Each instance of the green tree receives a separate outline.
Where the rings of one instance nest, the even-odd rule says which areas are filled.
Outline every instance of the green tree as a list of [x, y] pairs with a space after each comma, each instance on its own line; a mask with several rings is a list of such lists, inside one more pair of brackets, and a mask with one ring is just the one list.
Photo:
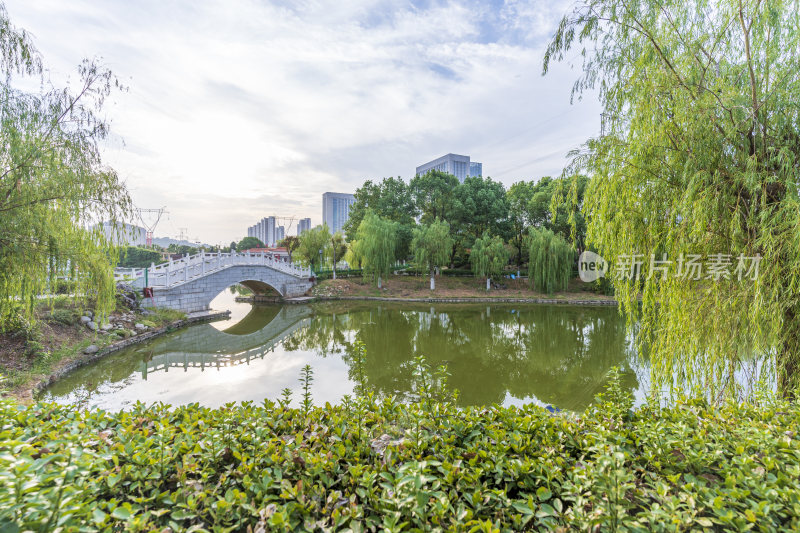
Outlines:
[[421, 216], [421, 223], [430, 224], [438, 219], [449, 222], [454, 214], [455, 201], [454, 196], [455, 189], [460, 185], [456, 176], [437, 170], [432, 170], [425, 174], [416, 176], [410, 181], [409, 188], [417, 211]]
[[409, 256], [412, 229], [415, 225], [415, 219], [417, 211], [408, 185], [400, 178], [388, 177], [375, 184], [370, 180], [355, 191], [355, 201], [350, 210], [348, 221], [345, 225], [344, 229], [348, 242], [355, 240], [361, 222], [366, 214], [367, 210], [371, 210], [380, 217], [398, 223], [397, 248], [398, 257], [403, 258]]
[[487, 233], [483, 236], [475, 240], [470, 253], [470, 260], [474, 274], [479, 277], [486, 277], [486, 291], [490, 290], [491, 283], [491, 279], [501, 277], [503, 270], [508, 263], [509, 257], [508, 249], [505, 246], [503, 239], [499, 236], [489, 237]]
[[232, 241], [230, 244], [229, 251], [234, 250], [236, 250], [237, 244], [236, 242]]
[[[42, 76], [42, 59], [26, 33], [12, 26], [4, 6], [0, 4], [0, 154], [3, 163], [0, 169], [0, 330], [6, 330], [34, 320], [36, 297], [49, 291], [58, 278], [75, 284], [78, 299], [92, 299], [101, 314], [113, 309], [115, 291], [112, 270], [119, 254], [101, 225], [91, 225], [92, 221], [103, 220], [115, 231], [122, 232], [121, 220], [131, 216], [131, 205], [127, 191], [115, 172], [102, 162], [99, 145], [110, 131], [102, 112], [104, 101], [119, 85], [111, 73], [86, 60], [79, 66], [76, 89], [52, 87]], [[18, 86], [42, 86], [39, 93], [25, 92]]]
[[[800, 55], [790, 52], [800, 49], [800, 13], [795, 2], [694, 1], [690, 2], [583, 0], [563, 19], [545, 54], [544, 71], [554, 61], [584, 53], [583, 75], [575, 84], [575, 93], [596, 86], [603, 109], [603, 135], [589, 141], [586, 151], [575, 159], [570, 171], [586, 170], [592, 177], [585, 203], [589, 240], [612, 265], [626, 264], [631, 257], [669, 261], [660, 265], [668, 270], [640, 279], [626, 275], [616, 276], [612, 283], [631, 325], [639, 321], [639, 345], [648, 348], [655, 389], [670, 389], [677, 385], [714, 395], [738, 393], [735, 373], [761, 355], [765, 364], [759, 366], [786, 396], [795, 396], [800, 378], [800, 213], [797, 194], [800, 142]], [[690, 253], [706, 259], [699, 281], [682, 268]], [[715, 257], [720, 268], [714, 272], [707, 269]]]
[[452, 241], [449, 224], [444, 221], [436, 220], [430, 224], [422, 225], [415, 228], [411, 248], [414, 254], [415, 262], [419, 267], [428, 269], [430, 276], [430, 291], [435, 290], [435, 280], [434, 276], [436, 268], [446, 265], [449, 261], [452, 248]]
[[255, 237], [248, 236], [240, 240], [238, 244], [234, 245], [237, 252], [241, 252], [249, 249], [256, 248], [264, 248], [265, 246], [263, 242], [259, 239]]
[[364, 275], [371, 275], [376, 278], [378, 288], [382, 288], [382, 278], [389, 274], [397, 256], [397, 235], [398, 223], [387, 219], [383, 219], [370, 209], [366, 213], [358, 229], [357, 236], [357, 247], [362, 258]]
[[575, 250], [559, 235], [546, 228], [532, 228], [527, 240], [529, 261], [528, 268], [528, 275], [531, 286], [537, 290], [551, 294], [558, 290], [566, 290], [572, 273], [575, 257]]
[[332, 275], [333, 279], [336, 279], [336, 262], [343, 260], [347, 251], [347, 245], [343, 235], [341, 232], [337, 232], [331, 236], [327, 247], [326, 254], [330, 258], [332, 266]]
[[280, 240], [279, 246], [286, 248], [288, 256], [289, 262], [291, 263], [293, 259], [293, 253], [299, 248], [300, 244], [300, 240], [298, 236], [289, 235], [285, 237], [281, 242]]
[[125, 268], [145, 268], [151, 266], [151, 264], [158, 264], [162, 262], [161, 255], [158, 251], [132, 246], [128, 246], [120, 250], [120, 257], [118, 265]]
[[518, 265], [522, 265], [524, 258], [523, 250], [525, 238], [529, 227], [531, 225], [529, 217], [528, 207], [533, 195], [533, 184], [525, 181], [520, 181], [512, 185], [508, 190], [506, 194], [509, 208], [509, 218], [511, 229], [511, 244], [517, 249], [516, 259]]
[[318, 272], [321, 268], [321, 262], [324, 252], [328, 246], [331, 238], [330, 231], [326, 223], [310, 229], [302, 233], [299, 237], [299, 245], [296, 253], [306, 264], [310, 265], [314, 272]]
[[488, 177], [469, 177], [453, 191], [454, 201], [454, 211], [453, 218], [450, 222], [454, 242], [454, 246], [451, 255], [451, 266], [455, 263], [457, 255], [466, 253], [466, 248], [470, 247], [474, 241], [486, 233], [506, 238], [510, 237], [511, 228], [509, 218], [509, 207], [504, 186]]

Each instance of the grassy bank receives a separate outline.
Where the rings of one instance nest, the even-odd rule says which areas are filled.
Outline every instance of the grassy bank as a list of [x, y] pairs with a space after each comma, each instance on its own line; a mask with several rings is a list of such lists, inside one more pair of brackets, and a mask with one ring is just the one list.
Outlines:
[[319, 297], [382, 297], [405, 298], [516, 298], [529, 299], [538, 298], [570, 300], [613, 300], [613, 297], [600, 294], [592, 290], [593, 286], [584, 283], [579, 280], [573, 280], [567, 291], [548, 294], [532, 290], [526, 280], [517, 279], [513, 280], [505, 278], [500, 281], [500, 287], [486, 292], [485, 279], [470, 277], [437, 276], [436, 281], [436, 290], [430, 291], [430, 278], [425, 276], [393, 275], [384, 280], [382, 289], [378, 289], [375, 284], [360, 277], [321, 281], [312, 290], [312, 295]]
[[667, 410], [651, 406], [629, 411], [630, 398], [614, 389], [581, 416], [555, 414], [536, 406], [457, 409], [430, 399], [409, 407], [389, 401], [350, 400], [339, 406], [290, 408], [287, 402], [233, 405], [218, 409], [137, 405], [129, 412], [78, 411], [54, 405], [19, 406], [0, 402], [0, 506], [4, 530], [82, 530], [171, 531], [403, 530], [444, 528], [465, 531], [517, 531], [522, 529], [672, 531], [697, 530], [797, 530], [800, 526], [800, 407], [775, 401], [713, 408], [702, 402], [681, 403]]
[[52, 301], [42, 302], [37, 309], [37, 324], [0, 335], [0, 396], [11, 396], [24, 403], [32, 402], [32, 387], [43, 378], [82, 356], [85, 349], [91, 345], [102, 349], [124, 339], [142, 333], [134, 327], [136, 323], [141, 323], [148, 331], [173, 323], [185, 317], [184, 313], [166, 309], [147, 310], [146, 314], [120, 308], [103, 321], [126, 326], [107, 331], [92, 331], [79, 321], [84, 309], [76, 306], [69, 297], [59, 297]]

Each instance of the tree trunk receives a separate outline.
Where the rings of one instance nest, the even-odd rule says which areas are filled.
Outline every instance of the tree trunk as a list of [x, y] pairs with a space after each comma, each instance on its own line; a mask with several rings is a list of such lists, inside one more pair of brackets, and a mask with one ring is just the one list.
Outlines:
[[435, 281], [434, 274], [434, 270], [433, 266], [430, 270], [430, 290], [433, 291], [435, 290]]
[[778, 381], [777, 385], [778, 391], [784, 398], [793, 401], [797, 399], [798, 389], [800, 382], [798, 363], [800, 356], [800, 325], [794, 308], [787, 308], [784, 312], [784, 319], [783, 328], [787, 335], [783, 342], [777, 363]]
[[487, 277], [486, 282], [486, 290], [489, 291], [490, 289], [491, 278]]
[[379, 274], [377, 281], [377, 285], [380, 290], [382, 287], [382, 280], [380, 275]]

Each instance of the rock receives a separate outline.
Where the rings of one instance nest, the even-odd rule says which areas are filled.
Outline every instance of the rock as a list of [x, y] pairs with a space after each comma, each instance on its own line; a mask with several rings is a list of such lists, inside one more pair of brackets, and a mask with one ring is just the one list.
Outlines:
[[118, 307], [123, 307], [131, 310], [135, 310], [139, 309], [139, 301], [137, 289], [124, 282], [119, 282], [116, 286], [116, 296]]
[[105, 323], [107, 324], [102, 325], [100, 329], [104, 331], [108, 331], [114, 328], [112, 326], [110, 323]]
[[94, 317], [93, 316], [93, 312], [90, 310], [88, 310], [84, 312], [84, 315], [90, 318]]
[[92, 321], [90, 317], [86, 316], [81, 316], [80, 319], [80, 323], [83, 324], [87, 324]]
[[86, 323], [87, 328], [88, 328], [93, 331], [97, 331], [98, 329], [98, 327], [96, 323], [92, 321]]
[[94, 354], [98, 352], [100, 348], [96, 345], [91, 345], [86, 348], [85, 348], [83, 353], [86, 354]]
[[148, 327], [141, 323], [136, 323], [134, 327], [135, 327], [136, 330], [142, 331], [148, 329], [146, 328]]
[[147, 310], [142, 311], [141, 315], [142, 314], [144, 316], [151, 316], [156, 314], [152, 311], [145, 309]]

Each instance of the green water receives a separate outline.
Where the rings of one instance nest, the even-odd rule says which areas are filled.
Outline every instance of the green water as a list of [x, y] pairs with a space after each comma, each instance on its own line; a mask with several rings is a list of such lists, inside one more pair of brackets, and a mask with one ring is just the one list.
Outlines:
[[621, 318], [614, 307], [543, 305], [380, 304], [373, 302], [334, 302], [314, 305], [262, 306], [234, 305], [234, 320], [194, 326], [125, 350], [72, 373], [46, 390], [41, 399], [118, 410], [138, 401], [177, 404], [196, 402], [213, 407], [233, 401], [276, 399], [286, 386], [299, 398], [299, 370], [307, 363], [314, 368], [313, 396], [315, 404], [334, 403], [353, 391], [353, 342], [361, 340], [367, 346], [366, 384], [378, 393], [413, 401], [413, 358], [423, 354], [432, 366], [448, 364], [451, 386], [459, 390], [462, 405], [517, 404], [533, 402], [571, 410], [583, 410], [603, 387], [610, 367], [617, 366], [623, 370], [625, 387], [641, 392], [643, 374]]

